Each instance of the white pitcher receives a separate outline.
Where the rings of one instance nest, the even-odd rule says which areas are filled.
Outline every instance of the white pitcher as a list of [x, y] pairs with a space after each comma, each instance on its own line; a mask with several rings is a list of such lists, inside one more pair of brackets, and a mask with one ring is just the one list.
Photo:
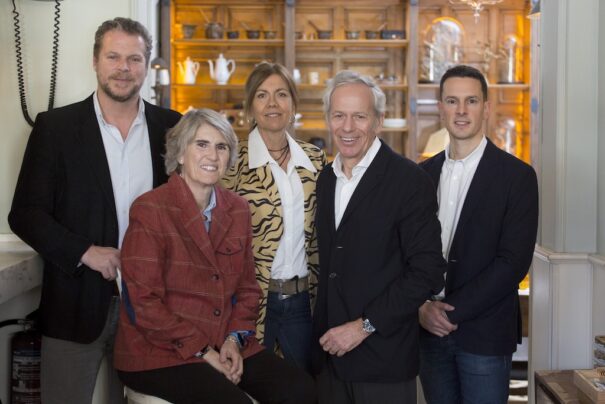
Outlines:
[[[210, 71], [210, 75], [212, 79], [216, 81], [220, 85], [225, 85], [229, 79], [234, 70], [236, 66], [234, 60], [230, 59], [228, 60], [224, 58], [223, 54], [219, 54], [219, 56], [216, 60], [214, 66], [211, 60], [208, 60]], [[231, 68], [228, 66], [231, 65]]]
[[199, 62], [194, 61], [189, 57], [182, 63], [177, 61], [177, 65], [179, 69], [180, 75], [182, 79], [184, 84], [195, 84], [200, 65]]

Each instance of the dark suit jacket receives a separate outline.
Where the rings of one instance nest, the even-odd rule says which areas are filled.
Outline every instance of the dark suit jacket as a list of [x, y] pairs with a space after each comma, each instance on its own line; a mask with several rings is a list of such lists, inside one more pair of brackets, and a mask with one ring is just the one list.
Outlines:
[[[13, 232], [38, 252], [44, 260], [44, 270], [40, 311], [40, 323], [43, 334], [50, 337], [82, 343], [90, 343], [98, 337], [104, 325], [115, 282], [107, 282], [99, 273], [79, 264], [82, 255], [92, 245], [118, 247], [118, 223], [109, 168], [91, 96], [80, 102], [39, 114], [28, 141], [9, 216], [9, 223]], [[179, 120], [181, 114], [145, 103], [145, 108], [152, 158], [154, 187], [166, 181], [163, 157], [165, 132]]]
[[[259, 312], [260, 288], [255, 277], [250, 213], [247, 200], [230, 191], [216, 187], [216, 206], [213, 210], [209, 234], [204, 227], [204, 219], [189, 188], [181, 177], [175, 172], [166, 184], [139, 197], [133, 204], [130, 211], [130, 224], [123, 243], [122, 258], [123, 277], [133, 312], [128, 317], [125, 303], [121, 307], [120, 320], [114, 353], [116, 369], [128, 371], [139, 371], [199, 362], [193, 355], [207, 345], [220, 348], [229, 332], [249, 330], [254, 332]], [[246, 358], [260, 351], [263, 347], [251, 336], [241, 355]]]
[[[454, 306], [455, 310], [447, 313], [450, 321], [458, 325], [458, 329], [452, 335], [463, 350], [480, 355], [504, 355], [514, 352], [521, 333], [518, 293], [518, 285], [527, 273], [531, 263], [536, 239], [538, 219], [538, 188], [536, 174], [532, 167], [498, 148], [489, 141], [470, 185], [460, 216], [449, 253], [445, 293], [446, 297], [444, 301]], [[445, 151], [420, 164], [431, 175], [436, 189], [439, 184], [441, 170], [445, 159]]]
[[442, 288], [445, 263], [442, 257], [436, 198], [430, 179], [417, 165], [392, 151], [386, 144], [382, 143], [381, 148], [363, 176], [352, 196], [337, 231], [335, 227], [334, 208], [336, 178], [330, 163], [320, 174], [317, 185], [317, 225], [320, 256], [320, 276], [317, 301], [314, 313], [314, 344], [313, 363], [315, 372], [320, 372], [328, 355], [321, 350], [318, 340], [328, 329], [366, 316], [376, 328], [376, 332], [367, 338], [357, 347], [340, 358], [334, 356], [330, 359], [340, 380], [357, 382], [398, 382], [414, 377], [418, 370], [418, 307], [434, 293]]

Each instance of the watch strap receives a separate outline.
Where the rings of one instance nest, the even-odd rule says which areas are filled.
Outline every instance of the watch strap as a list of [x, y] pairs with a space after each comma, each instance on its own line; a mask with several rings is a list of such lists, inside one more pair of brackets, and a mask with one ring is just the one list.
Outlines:
[[362, 317], [362, 330], [367, 333], [370, 334], [374, 333], [376, 330], [377, 329], [373, 326], [368, 318]]
[[202, 349], [194, 354], [194, 357], [201, 359], [208, 353], [210, 349], [210, 345], [207, 345]]

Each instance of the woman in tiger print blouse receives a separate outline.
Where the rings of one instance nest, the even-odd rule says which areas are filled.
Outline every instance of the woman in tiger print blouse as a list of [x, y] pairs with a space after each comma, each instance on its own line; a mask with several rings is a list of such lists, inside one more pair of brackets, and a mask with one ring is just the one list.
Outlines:
[[292, 138], [287, 132], [287, 127], [293, 123], [298, 100], [296, 87], [287, 69], [278, 64], [264, 62], [257, 65], [246, 81], [246, 96], [245, 111], [252, 128], [247, 141], [240, 141], [238, 148], [238, 160], [223, 180], [225, 187], [236, 192], [248, 200], [252, 215], [253, 247], [257, 279], [263, 292], [260, 303], [261, 309], [256, 331], [258, 339], [270, 350], [281, 350], [285, 358], [306, 370], [310, 370], [311, 302], [317, 284], [318, 256], [314, 219], [316, 205], [315, 182], [326, 161], [324, 153], [315, 146]]

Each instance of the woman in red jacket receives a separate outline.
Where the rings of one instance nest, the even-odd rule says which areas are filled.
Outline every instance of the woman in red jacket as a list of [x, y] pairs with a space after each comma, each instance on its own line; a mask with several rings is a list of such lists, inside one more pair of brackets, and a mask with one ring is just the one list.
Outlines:
[[159, 397], [174, 403], [250, 403], [245, 391], [261, 402], [308, 403], [315, 401], [315, 386], [309, 376], [264, 349], [254, 337], [255, 323], [258, 316], [260, 290], [256, 281], [251, 246], [251, 224], [247, 200], [216, 185], [236, 157], [237, 138], [228, 122], [216, 112], [203, 109], [190, 111], [167, 135], [165, 163], [170, 177], [168, 183], [139, 197], [130, 208], [130, 224], [125, 237], [121, 253], [123, 287], [121, 313], [114, 354], [115, 365], [124, 384], [139, 392]]

